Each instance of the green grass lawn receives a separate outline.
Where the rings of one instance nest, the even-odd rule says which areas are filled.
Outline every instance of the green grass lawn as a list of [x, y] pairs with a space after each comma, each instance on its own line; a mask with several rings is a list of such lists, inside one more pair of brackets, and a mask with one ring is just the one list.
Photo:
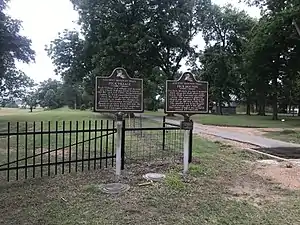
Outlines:
[[[201, 115], [195, 115], [191, 118], [196, 122], [207, 125], [228, 126], [244, 127], [263, 128], [289, 128], [300, 127], [300, 117], [295, 116], [295, 117], [284, 115], [280, 115], [277, 121], [272, 120], [271, 115], [264, 116], [260, 116], [254, 115], [249, 116], [241, 114], [233, 115], [222, 115], [205, 114]], [[152, 112], [148, 111], [144, 113], [147, 115], [162, 116], [164, 115], [163, 111]], [[176, 115], [176, 117], [172, 117], [172, 119], [181, 119], [184, 117]], [[282, 119], [286, 120], [283, 122], [280, 120]]]
[[266, 133], [265, 132], [265, 136], [271, 138], [283, 141], [292, 143], [296, 143], [300, 144], [300, 131], [298, 130], [293, 130], [285, 129], [281, 131], [270, 131]]
[[[45, 224], [104, 224], [188, 224], [231, 225], [270, 224], [274, 225], [291, 224], [299, 224], [300, 193], [282, 188], [277, 184], [252, 173], [250, 164], [244, 162], [258, 160], [260, 157], [241, 150], [237, 150], [230, 146], [211, 142], [198, 138], [194, 142], [194, 163], [190, 167], [190, 174], [183, 180], [178, 174], [182, 169], [182, 165], [157, 163], [139, 163], [126, 166], [126, 175], [120, 181], [130, 184], [131, 189], [125, 193], [116, 195], [109, 195], [101, 193], [96, 185], [115, 181], [113, 170], [101, 170], [76, 174], [61, 175], [53, 178], [35, 179], [24, 182], [1, 184], [0, 189], [0, 224], [30, 224], [34, 225]], [[144, 186], [139, 185], [145, 182], [141, 176], [147, 172], [164, 172], [167, 176], [165, 182]], [[236, 188], [243, 191], [237, 193]]]

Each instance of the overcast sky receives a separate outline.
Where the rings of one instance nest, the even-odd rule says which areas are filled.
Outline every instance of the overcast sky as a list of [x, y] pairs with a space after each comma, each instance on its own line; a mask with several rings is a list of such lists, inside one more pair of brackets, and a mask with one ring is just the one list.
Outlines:
[[[59, 79], [59, 77], [55, 75], [53, 66], [50, 59], [47, 55], [44, 49], [46, 44], [48, 44], [57, 37], [57, 34], [65, 29], [78, 29], [78, 26], [74, 23], [78, 18], [78, 14], [73, 9], [71, 2], [68, 0], [11, 0], [9, 7], [8, 12], [12, 17], [23, 21], [23, 29], [22, 34], [28, 36], [32, 41], [32, 47], [36, 52], [36, 62], [28, 65], [21, 63], [17, 64], [18, 68], [22, 70], [37, 82], [39, 82], [49, 78]], [[229, 1], [225, 0], [213, 0], [213, 2], [222, 5], [229, 3], [238, 8], [247, 11], [252, 17], [259, 17], [259, 9], [255, 8], [250, 8], [242, 3], [238, 3], [239, 0], [233, 0]], [[192, 43], [202, 47], [204, 43], [201, 37], [197, 36]], [[184, 65], [183, 70], [187, 69]]]

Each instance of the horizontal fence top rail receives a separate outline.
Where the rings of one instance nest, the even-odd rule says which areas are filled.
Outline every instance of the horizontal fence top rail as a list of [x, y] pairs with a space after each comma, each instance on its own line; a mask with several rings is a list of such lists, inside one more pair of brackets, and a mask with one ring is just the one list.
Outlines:
[[22, 135], [47, 134], [64, 133], [74, 133], [78, 132], [82, 133], [87, 132], [91, 132], [102, 131], [106, 132], [110, 131], [115, 132], [118, 130], [115, 128], [101, 128], [96, 129], [87, 129], [69, 130], [53, 130], [47, 131], [49, 130], [37, 131], [13, 132], [0, 133], [0, 136], [5, 136], [12, 135], [10, 136], [17, 135]]
[[35, 135], [52, 134], [79, 133], [95, 132], [100, 131], [107, 132], [111, 131], [112, 133], [117, 131], [112, 121], [108, 120], [90, 120], [88, 121], [44, 121], [34, 122], [36, 121], [30, 122], [8, 122], [6, 129], [0, 130], [0, 137], [21, 135]]
[[178, 124], [168, 122], [164, 122], [165, 125], [168, 125], [176, 127], [180, 127], [180, 125]]
[[133, 128], [135, 127], [131, 128], [133, 127], [126, 127], [125, 130], [128, 131], [155, 131], [170, 130], [180, 130], [180, 127], [139, 127]]

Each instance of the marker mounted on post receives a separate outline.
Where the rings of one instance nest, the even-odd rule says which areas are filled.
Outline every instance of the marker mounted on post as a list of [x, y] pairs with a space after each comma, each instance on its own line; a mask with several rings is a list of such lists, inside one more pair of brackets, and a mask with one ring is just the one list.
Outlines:
[[115, 117], [117, 126], [116, 145], [116, 175], [119, 176], [121, 175], [122, 163], [124, 155], [124, 149], [122, 149], [123, 131], [122, 133], [123, 127], [124, 115], [127, 113], [140, 113], [144, 112], [143, 93], [143, 80], [141, 79], [132, 78], [129, 76], [124, 68], [118, 67], [113, 70], [112, 74], [108, 77], [96, 77], [95, 88], [95, 103], [94, 112], [106, 112], [115, 113]]
[[192, 151], [189, 146], [192, 146], [191, 139], [190, 135], [192, 135], [193, 126], [193, 122], [190, 118], [191, 115], [196, 114], [204, 114], [208, 113], [208, 82], [204, 81], [196, 81], [194, 74], [189, 72], [185, 72], [178, 80], [166, 80], [166, 94], [165, 109], [165, 113], [172, 113], [179, 114], [184, 116], [184, 120], [179, 124], [184, 131], [184, 168], [183, 172], [185, 175], [188, 171], [188, 166], [192, 156]]

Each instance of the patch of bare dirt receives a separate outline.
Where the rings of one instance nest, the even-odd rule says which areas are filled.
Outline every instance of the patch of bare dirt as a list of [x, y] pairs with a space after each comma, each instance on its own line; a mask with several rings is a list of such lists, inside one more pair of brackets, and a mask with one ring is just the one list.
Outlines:
[[232, 196], [231, 198], [242, 200], [252, 203], [254, 206], [259, 207], [266, 202], [274, 202], [279, 201], [283, 197], [272, 191], [269, 187], [262, 182], [255, 181], [254, 179], [250, 180], [251, 179], [247, 180], [241, 179], [243, 180], [238, 180], [233, 187], [229, 188], [229, 190]]
[[[278, 184], [268, 177], [261, 174], [257, 173], [257, 165], [252, 162], [248, 162], [250, 163], [250, 167], [247, 171], [240, 174], [234, 179], [232, 183], [229, 183], [228, 191], [230, 195], [229, 199], [230, 198], [234, 198], [236, 200], [246, 201], [250, 203], [256, 207], [260, 208], [263, 204], [277, 202], [283, 199], [282, 190], [279, 186], [276, 185]], [[271, 163], [270, 160], [261, 160], [266, 162], [263, 164], [268, 166], [272, 165], [276, 165], [275, 163]]]
[[280, 184], [283, 188], [287, 188], [292, 190], [296, 190], [300, 189], [300, 164], [296, 161], [288, 161], [280, 162], [274, 161], [274, 163], [268, 163], [259, 161], [254, 164], [255, 169], [254, 173], [268, 179], [270, 179], [275, 182]]

